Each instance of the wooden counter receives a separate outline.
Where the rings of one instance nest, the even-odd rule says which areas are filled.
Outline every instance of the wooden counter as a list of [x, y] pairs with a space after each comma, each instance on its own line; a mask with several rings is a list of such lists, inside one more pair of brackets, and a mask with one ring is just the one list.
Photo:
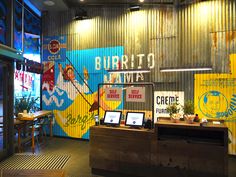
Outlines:
[[162, 120], [157, 123], [155, 127], [155, 132], [157, 132], [158, 139], [156, 149], [156, 153], [152, 160], [156, 166], [179, 167], [177, 168], [187, 170], [190, 172], [196, 173], [211, 174], [214, 176], [227, 176], [228, 172], [228, 131], [227, 127], [223, 124], [217, 125], [213, 125], [212, 123], [208, 123], [207, 126], [200, 126], [200, 123], [187, 124], [183, 122], [175, 123], [168, 121], [164, 121]]
[[116, 127], [98, 126], [94, 126], [90, 128], [90, 165], [92, 168], [103, 169], [105, 170], [108, 169], [111, 171], [120, 171], [128, 173], [130, 171], [125, 168], [132, 166], [133, 163], [137, 167], [141, 167], [150, 166], [150, 152], [151, 142], [155, 140], [155, 135], [154, 131], [152, 131], [145, 129], [130, 129], [123, 127]]
[[228, 129], [223, 125], [210, 125], [202, 127], [198, 124], [172, 123], [169, 121], [161, 121], [155, 124], [155, 129], [151, 130], [145, 129], [132, 129], [125, 127], [94, 126], [90, 128], [90, 165], [93, 170], [103, 170], [128, 174], [151, 177], [152, 176], [164, 175], [169, 177], [184, 174], [188, 176], [215, 176], [227, 176], [228, 136]]

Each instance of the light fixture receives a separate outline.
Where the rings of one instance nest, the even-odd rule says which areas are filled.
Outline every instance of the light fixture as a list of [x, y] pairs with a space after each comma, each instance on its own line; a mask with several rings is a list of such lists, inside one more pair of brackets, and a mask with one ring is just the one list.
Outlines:
[[207, 67], [209, 66], [205, 67], [177, 67], [179, 68], [173, 67], [164, 67], [160, 68], [160, 72], [178, 72], [193, 71], [207, 71], [212, 70], [212, 67], [211, 66]]
[[87, 11], [83, 10], [81, 11], [76, 13], [74, 17], [73, 16], [73, 20], [82, 20], [89, 19], [88, 14], [87, 16]]
[[140, 3], [143, 3], [145, 1], [143, 0], [139, 0]]
[[122, 70], [106, 70], [110, 73], [124, 74], [129, 73], [149, 73], [150, 71], [150, 69], [126, 69]]
[[129, 10], [129, 11], [133, 12], [134, 11], [138, 11], [142, 8], [141, 7], [140, 5], [130, 5]]
[[48, 6], [52, 6], [55, 5], [55, 2], [51, 0], [45, 0], [43, 3]]

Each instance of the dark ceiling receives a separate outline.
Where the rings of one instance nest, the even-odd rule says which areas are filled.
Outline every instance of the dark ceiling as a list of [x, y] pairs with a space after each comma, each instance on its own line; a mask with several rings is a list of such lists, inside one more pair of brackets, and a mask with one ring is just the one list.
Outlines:
[[80, 0], [63, 0], [67, 5], [69, 8], [74, 7], [79, 5], [80, 6], [86, 5], [86, 6], [90, 5], [90, 6], [94, 5], [92, 6], [111, 5], [119, 5], [136, 4], [173, 4], [173, 1], [175, 0], [144, 0], [144, 2], [142, 3], [139, 2], [139, 0], [84, 0], [84, 2], [80, 2]]
[[201, 0], [144, 0], [143, 4], [138, 1], [140, 0], [85, 0], [82, 2], [79, 0], [49, 0], [52, 1], [55, 3], [53, 6], [48, 6], [44, 4], [44, 1], [49, 1], [47, 0], [30, 0], [32, 4], [33, 4], [41, 11], [62, 11], [67, 10], [72, 8], [88, 6], [114, 6], [127, 5], [134, 4], [153, 5], [157, 4], [170, 5], [176, 5], [187, 4], [199, 1]]

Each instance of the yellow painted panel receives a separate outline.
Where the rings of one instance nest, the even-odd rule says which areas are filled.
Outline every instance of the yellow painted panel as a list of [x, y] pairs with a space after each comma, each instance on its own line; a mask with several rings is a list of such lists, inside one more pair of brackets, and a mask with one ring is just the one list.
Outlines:
[[198, 113], [200, 118], [215, 119], [219, 120], [224, 119], [229, 129], [229, 137], [230, 141], [229, 148], [229, 154], [236, 154], [236, 125], [235, 127], [236, 121], [236, 72], [233, 70], [236, 69], [236, 54], [232, 54], [230, 57], [230, 73], [218, 74], [195, 74], [194, 91], [194, 98], [195, 112]]
[[[74, 100], [72, 104], [66, 109], [62, 111], [56, 110], [54, 112], [56, 120], [59, 125], [63, 130], [69, 137], [78, 138], [82, 138], [83, 135], [88, 131], [89, 127], [95, 124], [94, 117], [94, 115], [97, 115], [97, 110], [90, 112], [89, 111], [91, 107], [90, 105], [86, 104], [80, 105], [85, 102], [84, 101], [83, 97], [79, 94], [78, 95]], [[83, 96], [89, 101], [87, 102], [93, 103], [94, 101], [94, 97], [96, 96], [97, 92], [96, 92], [91, 95], [89, 95], [83, 94]], [[115, 109], [120, 105], [121, 101], [117, 102], [113, 102], [112, 104], [109, 104], [111, 111]], [[105, 101], [105, 97], [104, 95], [99, 99], [101, 99]], [[80, 108], [82, 107], [83, 109]]]

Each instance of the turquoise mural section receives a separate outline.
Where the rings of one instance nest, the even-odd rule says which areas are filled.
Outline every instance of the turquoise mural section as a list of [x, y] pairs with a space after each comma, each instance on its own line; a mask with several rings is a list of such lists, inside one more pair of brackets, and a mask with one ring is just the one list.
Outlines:
[[[111, 69], [117, 69], [120, 65], [120, 61], [116, 61], [124, 54], [124, 48], [120, 45], [115, 47], [99, 48], [91, 49], [67, 51], [65, 56], [67, 56], [65, 61], [51, 62], [44, 62], [45, 66], [50, 66], [45, 69], [44, 78], [51, 78], [52, 74], [54, 75], [53, 86], [49, 84], [49, 80], [43, 82], [42, 103], [43, 109], [49, 110], [53, 110], [55, 119], [54, 131], [54, 135], [77, 138], [89, 139], [89, 127], [94, 125], [94, 117], [97, 113], [98, 84], [106, 82], [117, 83], [123, 82], [123, 79], [118, 75], [111, 74], [106, 70]], [[103, 100], [105, 105], [100, 107], [104, 112], [106, 107], [107, 108], [114, 110], [123, 108], [123, 102], [119, 101], [113, 102], [105, 100], [104, 91], [101, 87], [99, 98]]]

